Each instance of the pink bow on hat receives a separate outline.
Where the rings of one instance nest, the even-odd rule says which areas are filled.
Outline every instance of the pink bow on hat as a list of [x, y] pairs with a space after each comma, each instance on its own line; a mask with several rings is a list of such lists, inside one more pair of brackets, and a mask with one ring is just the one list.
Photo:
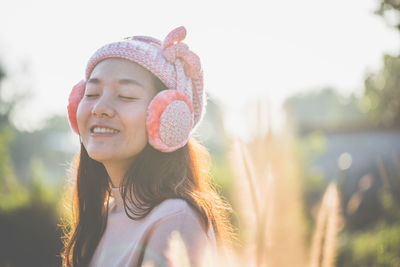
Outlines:
[[184, 67], [185, 73], [188, 77], [193, 78], [197, 78], [200, 74], [201, 67], [199, 58], [194, 52], [190, 51], [188, 46], [184, 43], [180, 42], [185, 39], [186, 35], [186, 29], [182, 26], [175, 29], [168, 34], [164, 40], [162, 44], [163, 53], [165, 57], [170, 63], [174, 63], [177, 58], [180, 58], [184, 63]]

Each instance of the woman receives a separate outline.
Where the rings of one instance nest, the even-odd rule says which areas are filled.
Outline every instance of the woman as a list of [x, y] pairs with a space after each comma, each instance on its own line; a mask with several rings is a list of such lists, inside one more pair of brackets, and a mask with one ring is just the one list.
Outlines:
[[[202, 119], [206, 102], [203, 87], [203, 76], [199, 58], [182, 41], [186, 35], [185, 27], [178, 27], [169, 33], [163, 42], [149, 36], [136, 36], [106, 45], [97, 50], [87, 64], [85, 79], [74, 86], [69, 97], [68, 116], [71, 127], [80, 137], [81, 145], [75, 164], [75, 182], [73, 198], [73, 219], [65, 235], [65, 248], [62, 255], [64, 266], [139, 266], [147, 264], [151, 266], [166, 266], [174, 264], [174, 253], [184, 254], [192, 267], [211, 263], [203, 260], [231, 239], [232, 229], [228, 219], [230, 206], [219, 197], [209, 180], [208, 171], [209, 153], [190, 135]], [[181, 251], [173, 251], [174, 244], [183, 244]]]

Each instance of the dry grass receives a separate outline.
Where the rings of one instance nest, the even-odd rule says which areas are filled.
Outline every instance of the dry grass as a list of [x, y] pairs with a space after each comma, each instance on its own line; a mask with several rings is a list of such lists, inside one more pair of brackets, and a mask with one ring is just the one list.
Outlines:
[[[303, 203], [298, 162], [295, 156], [292, 136], [288, 135], [277, 137], [272, 135], [270, 128], [265, 135], [260, 129], [252, 141], [246, 144], [238, 138], [232, 142], [229, 155], [234, 174], [234, 189], [231, 195], [232, 205], [237, 216], [239, 237], [240, 241], [230, 250], [233, 254], [226, 254], [218, 259], [218, 266], [227, 265], [231, 267], [240, 266], [271, 266], [275, 267], [284, 266], [298, 267], [309, 266], [334, 266], [336, 253], [336, 237], [341, 227], [340, 202], [338, 190], [335, 184], [329, 185], [322, 199], [312, 240], [306, 240], [306, 232]], [[257, 126], [262, 121], [259, 107], [258, 109]]]
[[308, 250], [306, 246], [302, 212], [303, 207], [297, 170], [294, 157], [288, 140], [268, 137], [256, 139], [253, 143], [246, 145], [239, 139], [234, 141], [231, 152], [232, 164], [235, 170], [235, 183], [236, 187], [233, 206], [237, 207], [239, 214], [240, 230], [243, 242], [241, 246], [241, 266], [306, 266]]
[[[334, 184], [329, 185], [321, 203], [314, 236], [312, 242], [306, 239], [306, 232], [303, 201], [300, 182], [299, 166], [294, 152], [293, 137], [289, 134], [284, 134], [278, 137], [273, 135], [269, 126], [266, 133], [261, 128], [257, 129], [254, 139], [246, 144], [238, 138], [233, 142], [230, 152], [230, 157], [235, 175], [235, 188], [232, 199], [234, 207], [237, 211], [239, 216], [239, 229], [241, 240], [237, 250], [238, 266], [333, 266], [336, 254], [336, 236], [342, 225], [339, 207], [340, 200], [337, 188]], [[262, 120], [261, 101], [257, 107], [257, 128]], [[271, 125], [269, 116], [267, 123]], [[311, 249], [307, 244], [312, 243]]]
[[336, 238], [338, 231], [339, 233], [341, 219], [340, 218], [340, 200], [336, 183], [331, 182], [324, 193], [317, 217], [316, 226], [314, 233], [311, 247], [310, 262], [310, 267], [325, 267], [334, 266], [336, 251]]

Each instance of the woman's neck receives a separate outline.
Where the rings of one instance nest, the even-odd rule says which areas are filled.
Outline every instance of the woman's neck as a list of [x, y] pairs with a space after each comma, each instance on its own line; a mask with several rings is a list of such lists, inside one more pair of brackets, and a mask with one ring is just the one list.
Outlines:
[[123, 161], [120, 160], [116, 161], [110, 161], [102, 162], [102, 163], [106, 170], [109, 176], [112, 183], [112, 187], [116, 187], [116, 188], [120, 187], [120, 185], [127, 171], [131, 165], [133, 161]]

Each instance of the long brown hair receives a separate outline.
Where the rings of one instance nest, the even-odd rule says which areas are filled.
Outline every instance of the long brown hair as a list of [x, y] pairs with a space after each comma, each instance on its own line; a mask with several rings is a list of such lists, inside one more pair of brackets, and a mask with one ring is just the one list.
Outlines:
[[[192, 136], [185, 146], [172, 152], [160, 152], [148, 144], [137, 156], [125, 175], [121, 184], [121, 193], [124, 200], [125, 211], [131, 220], [138, 220], [144, 217], [157, 205], [166, 199], [175, 198], [183, 199], [196, 210], [203, 227], [206, 232], [212, 225], [219, 247], [230, 243], [234, 234], [229, 218], [231, 207], [217, 192], [209, 173], [210, 155], [206, 148], [202, 145]], [[72, 212], [71, 220], [63, 225], [64, 231], [64, 248], [62, 252], [63, 266], [88, 266], [106, 227], [108, 211], [108, 198], [110, 194], [112, 184], [103, 164], [89, 157], [85, 148], [81, 142], [80, 151], [72, 163], [74, 184], [72, 200]], [[131, 209], [126, 201], [130, 202], [135, 208]]]

